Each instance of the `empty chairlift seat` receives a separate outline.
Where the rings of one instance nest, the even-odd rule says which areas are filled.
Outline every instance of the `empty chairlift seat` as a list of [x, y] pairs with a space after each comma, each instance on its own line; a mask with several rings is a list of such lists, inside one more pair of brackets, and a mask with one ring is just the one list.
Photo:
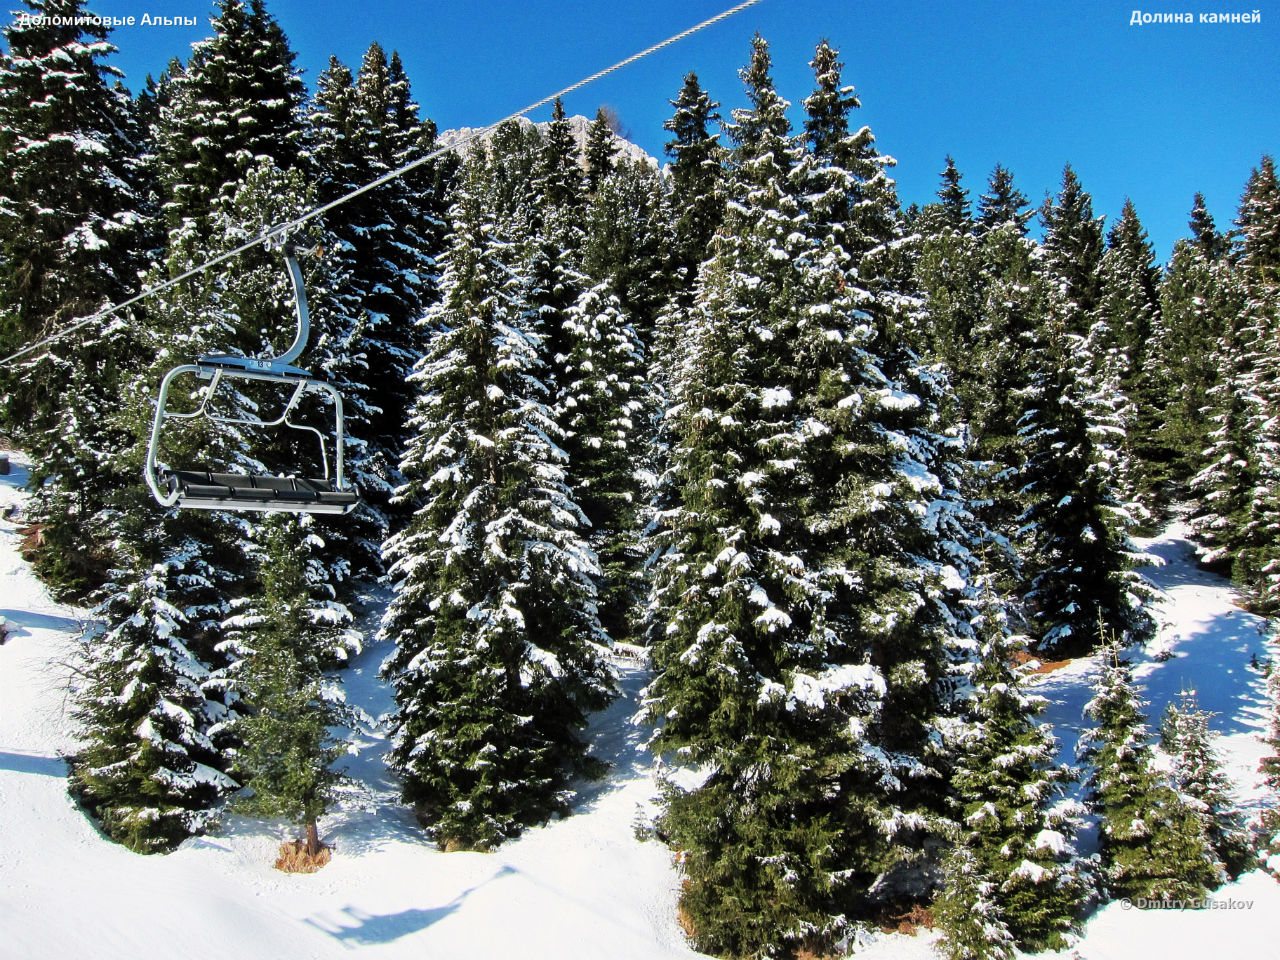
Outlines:
[[306, 478], [216, 473], [188, 470], [168, 470], [161, 467], [158, 471], [159, 481], [169, 495], [176, 495], [175, 505], [182, 508], [220, 510], [251, 510], [342, 514], [352, 509], [359, 503], [358, 493], [352, 488], [338, 488], [332, 480], [325, 478]]
[[[156, 500], [163, 506], [194, 509], [346, 514], [359, 504], [359, 494], [344, 478], [344, 428], [342, 398], [336, 389], [292, 364], [303, 351], [308, 335], [308, 314], [301, 272], [293, 251], [285, 248], [285, 259], [295, 298], [297, 330], [292, 346], [278, 357], [264, 358], [218, 355], [200, 357], [195, 364], [184, 364], [170, 370], [161, 381], [145, 471], [146, 480]], [[162, 429], [166, 421], [199, 419], [244, 428], [250, 433], [263, 428], [282, 427], [318, 439], [322, 477], [242, 474], [199, 468], [175, 468], [160, 461]], [[268, 422], [254, 416], [222, 414], [211, 403], [224, 381], [246, 381], [267, 384], [290, 391], [281, 414]], [[327, 435], [314, 427], [291, 419], [307, 393], [322, 393], [333, 407], [333, 432]], [[209, 383], [194, 411], [180, 412], [167, 409], [168, 396], [175, 378], [192, 375]], [[332, 446], [332, 461], [327, 451]]]

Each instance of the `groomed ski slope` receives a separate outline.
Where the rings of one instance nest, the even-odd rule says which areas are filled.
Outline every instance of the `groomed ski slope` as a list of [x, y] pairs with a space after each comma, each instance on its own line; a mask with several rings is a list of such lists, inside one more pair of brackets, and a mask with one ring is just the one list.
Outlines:
[[[594, 723], [594, 751], [614, 765], [607, 781], [583, 786], [574, 816], [530, 832], [492, 854], [442, 853], [424, 842], [412, 817], [396, 803], [395, 787], [380, 761], [385, 742], [377, 729], [356, 732], [349, 768], [368, 787], [364, 799], [322, 823], [323, 836], [336, 845], [335, 860], [314, 876], [287, 876], [272, 869], [275, 848], [292, 830], [281, 824], [230, 816], [212, 836], [193, 839], [168, 856], [140, 857], [104, 840], [68, 797], [61, 753], [73, 747], [66, 694], [71, 658], [84, 613], [53, 603], [19, 556], [15, 523], [0, 520], [0, 615], [8, 620], [9, 639], [0, 649], [0, 958], [166, 960], [170, 958], [412, 958], [416, 960], [554, 960], [694, 957], [674, 917], [679, 878], [663, 845], [636, 838], [636, 821], [652, 811], [654, 788], [651, 758], [636, 749], [644, 734], [628, 722], [645, 677], [635, 663], [618, 663], [624, 696]], [[1162, 591], [1160, 636], [1134, 660], [1154, 721], [1185, 684], [1195, 684], [1202, 707], [1214, 711], [1220, 750], [1244, 797], [1255, 806], [1262, 799], [1256, 775], [1264, 706], [1262, 679], [1247, 666], [1252, 654], [1265, 659], [1264, 623], [1234, 606], [1230, 585], [1195, 568], [1184, 531], [1176, 525], [1147, 546], [1160, 563], [1146, 572]], [[1213, 895], [1219, 910], [1141, 911], [1111, 904], [1092, 918], [1081, 941], [1067, 955], [1092, 960], [1152, 956], [1167, 960], [1196, 960], [1215, 955], [1262, 957], [1271, 953], [1270, 927], [1280, 906], [1280, 884], [1256, 871]], [[1068, 753], [1080, 728], [1093, 666], [1083, 660], [1047, 676], [1036, 685], [1052, 702], [1050, 716]], [[375, 677], [386, 650], [374, 644], [344, 677], [349, 699], [377, 717], [390, 709], [389, 695]], [[854, 955], [879, 960], [913, 960], [932, 956], [932, 936], [872, 935], [858, 945]], [[24, 462], [15, 454], [12, 475], [0, 478], [0, 509], [23, 501]], [[1160, 664], [1152, 656], [1166, 646], [1175, 656]], [[1221, 909], [1229, 901], [1253, 901], [1248, 909]]]

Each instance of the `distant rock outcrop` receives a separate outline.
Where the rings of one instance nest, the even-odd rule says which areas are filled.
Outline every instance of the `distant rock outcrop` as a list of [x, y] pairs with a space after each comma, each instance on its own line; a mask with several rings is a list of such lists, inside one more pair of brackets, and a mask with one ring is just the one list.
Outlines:
[[[644, 163], [655, 168], [659, 167], [658, 161], [640, 147], [622, 138], [614, 135], [615, 158], [625, 158], [637, 163]], [[567, 117], [577, 147], [581, 163], [585, 166], [585, 148], [589, 138], [589, 130], [593, 120], [580, 115]], [[437, 142], [439, 146], [445, 147], [457, 145], [476, 137], [484, 128], [463, 127], [444, 131], [438, 135]], [[544, 132], [548, 126], [548, 122], [535, 124], [527, 118], [521, 117], [515, 121], [523, 127], [536, 126], [539, 132]], [[477, 142], [487, 142], [493, 135], [489, 133], [478, 137], [471, 145]]]

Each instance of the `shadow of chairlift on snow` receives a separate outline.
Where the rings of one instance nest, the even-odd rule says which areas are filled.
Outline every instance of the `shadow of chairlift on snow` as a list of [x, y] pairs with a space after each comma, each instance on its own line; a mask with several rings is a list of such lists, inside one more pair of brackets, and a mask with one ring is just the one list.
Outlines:
[[490, 877], [459, 893], [449, 902], [438, 907], [414, 908], [388, 914], [370, 914], [356, 907], [344, 907], [338, 920], [306, 918], [305, 923], [337, 940], [350, 949], [389, 943], [424, 930], [458, 910], [469, 896], [484, 885], [516, 872], [511, 866], [503, 866]]

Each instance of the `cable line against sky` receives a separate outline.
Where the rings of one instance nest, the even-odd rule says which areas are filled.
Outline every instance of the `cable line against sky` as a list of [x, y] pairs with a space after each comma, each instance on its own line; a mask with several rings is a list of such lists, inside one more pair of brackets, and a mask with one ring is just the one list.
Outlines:
[[314, 208], [293, 220], [274, 226], [234, 248], [208, 260], [167, 281], [145, 289], [131, 298], [105, 308], [23, 348], [0, 360], [0, 368], [94, 323], [106, 319], [148, 298], [168, 290], [182, 282], [268, 241], [281, 241], [304, 224], [345, 203], [404, 175], [452, 150], [459, 150], [495, 131], [499, 126], [536, 110], [731, 17], [763, 0], [745, 0], [716, 15], [582, 79], [468, 135], [445, 147], [441, 147], [330, 202]]

